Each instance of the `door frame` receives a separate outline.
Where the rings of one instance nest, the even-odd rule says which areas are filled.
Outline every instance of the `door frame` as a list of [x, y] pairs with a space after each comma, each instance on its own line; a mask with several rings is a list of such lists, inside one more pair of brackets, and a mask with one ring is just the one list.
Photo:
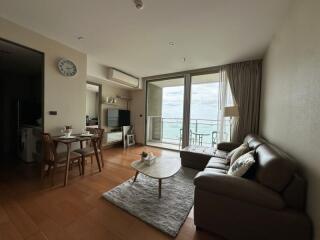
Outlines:
[[38, 54], [40, 54], [41, 58], [41, 78], [40, 82], [41, 86], [41, 115], [42, 121], [41, 126], [43, 132], [44, 130], [44, 126], [45, 120], [44, 115], [44, 111], [45, 105], [44, 107], [45, 95], [45, 53], [43, 52], [32, 48], [12, 41], [4, 38], [0, 37], [0, 41], [3, 41], [16, 46], [27, 49]]
[[[183, 105], [184, 103], [183, 110], [183, 127], [182, 144], [182, 148], [183, 148], [189, 145], [190, 114], [191, 102], [191, 97], [192, 77], [194, 76], [210, 74], [218, 73], [222, 67], [216, 66], [214, 67], [204, 68], [172, 73], [147, 77], [143, 78], [145, 85], [145, 112], [144, 127], [145, 131], [144, 138], [144, 144], [148, 146], [147, 141], [147, 121], [148, 111], [147, 113], [148, 107], [148, 83], [157, 81], [168, 80], [178, 78], [184, 78], [184, 98]], [[168, 150], [180, 151], [181, 149], [178, 150], [170, 149]], [[160, 147], [159, 148], [167, 149], [169, 148]]]
[[[99, 89], [98, 93], [99, 95], [98, 100], [99, 98], [98, 103], [98, 127], [101, 128], [101, 123], [102, 115], [101, 117], [102, 111], [102, 84], [100, 83], [98, 83], [90, 81], [86, 81], [86, 85], [87, 84], [98, 86]], [[87, 102], [87, 99], [86, 100]]]

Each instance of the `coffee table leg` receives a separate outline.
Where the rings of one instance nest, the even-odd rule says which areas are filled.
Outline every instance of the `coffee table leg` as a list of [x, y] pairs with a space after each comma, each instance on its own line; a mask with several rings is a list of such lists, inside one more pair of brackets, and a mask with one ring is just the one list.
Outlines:
[[162, 179], [159, 179], [159, 189], [158, 190], [159, 194], [159, 198], [161, 198], [161, 189]]
[[134, 182], [135, 182], [139, 173], [137, 170], [133, 181]]

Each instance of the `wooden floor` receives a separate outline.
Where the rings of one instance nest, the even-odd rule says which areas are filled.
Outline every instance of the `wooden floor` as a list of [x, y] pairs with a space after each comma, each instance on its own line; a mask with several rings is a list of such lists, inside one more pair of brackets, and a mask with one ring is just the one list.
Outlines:
[[[55, 187], [51, 186], [49, 179], [41, 182], [38, 175], [39, 171], [35, 165], [19, 164], [2, 164], [0, 171], [0, 240], [23, 239], [30, 240], [51, 239], [67, 240], [98, 239], [113, 239], [117, 240], [140, 239], [156, 240], [161, 239], [173, 239], [108, 202], [101, 197], [102, 193], [116, 186], [134, 175], [134, 171], [130, 167], [131, 162], [139, 158], [139, 153], [144, 150], [152, 151], [157, 155], [179, 155], [174, 152], [145, 147], [135, 147], [128, 150], [117, 148], [104, 150], [105, 166], [101, 173], [98, 173], [96, 164], [91, 165], [89, 160], [86, 166], [86, 176], [78, 176], [78, 170], [75, 166], [70, 173], [70, 180], [67, 187], [62, 187], [63, 177], [63, 171], [59, 172], [55, 179]], [[196, 232], [193, 222], [192, 210], [176, 239], [186, 239], [201, 240], [211, 239], [218, 240], [219, 238], [204, 232]]]

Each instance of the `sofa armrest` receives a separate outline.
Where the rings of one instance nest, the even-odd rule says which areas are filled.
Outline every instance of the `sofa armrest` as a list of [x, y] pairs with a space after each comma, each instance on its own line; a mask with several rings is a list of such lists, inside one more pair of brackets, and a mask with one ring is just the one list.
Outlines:
[[224, 174], [214, 173], [200, 172], [194, 179], [194, 183], [196, 186], [196, 188], [217, 194], [223, 195], [230, 198], [264, 207], [279, 210], [285, 208], [285, 203], [280, 194], [253, 181], [244, 178], [232, 176]]
[[240, 146], [242, 144], [230, 142], [222, 142], [217, 144], [217, 149], [220, 150], [224, 151], [229, 152]]

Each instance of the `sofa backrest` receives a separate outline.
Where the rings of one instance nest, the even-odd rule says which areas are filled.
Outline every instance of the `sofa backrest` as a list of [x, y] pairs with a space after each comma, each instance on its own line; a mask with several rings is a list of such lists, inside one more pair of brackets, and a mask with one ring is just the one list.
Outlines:
[[253, 150], [254, 150], [259, 146], [265, 143], [267, 141], [257, 135], [253, 134], [249, 134], [245, 137], [244, 142], [245, 143], [247, 143], [250, 149]]
[[255, 158], [256, 162], [255, 171], [255, 175], [256, 181], [278, 192], [283, 191], [286, 186], [290, 183], [296, 170], [295, 164], [282, 152], [278, 149], [275, 148], [270, 144], [266, 142], [257, 147], [255, 150]]

